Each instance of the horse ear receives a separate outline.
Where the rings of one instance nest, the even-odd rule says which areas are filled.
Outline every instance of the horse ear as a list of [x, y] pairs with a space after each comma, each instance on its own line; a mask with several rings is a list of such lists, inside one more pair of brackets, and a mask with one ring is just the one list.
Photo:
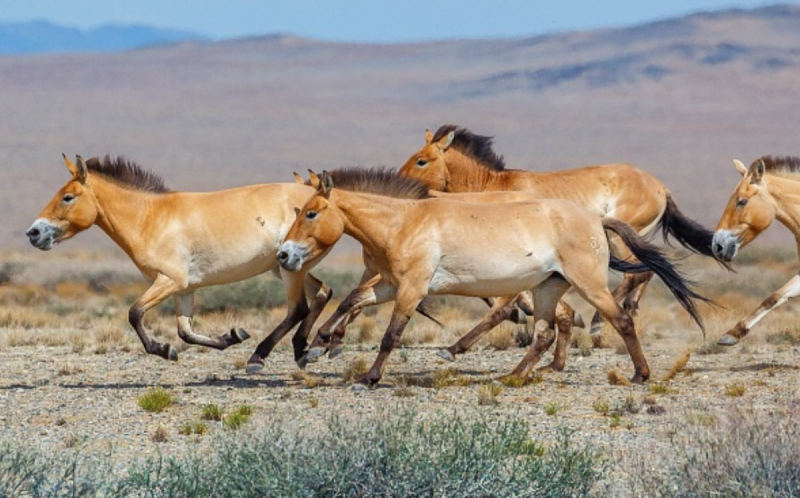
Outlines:
[[314, 189], [319, 188], [320, 183], [320, 179], [319, 178], [313, 171], [309, 169], [309, 174], [310, 176], [309, 183]]
[[432, 131], [431, 133], [430, 129], [426, 129], [426, 134], [425, 138], [426, 142], [426, 145], [428, 145], [432, 142], [433, 136]]
[[302, 211], [302, 209], [297, 207], [294, 208], [295, 215], [296, 217], [299, 216]]
[[327, 196], [334, 187], [334, 183], [331, 176], [327, 171], [323, 171], [320, 184], [320, 189], [323, 194]]
[[436, 144], [442, 152], [446, 151], [451, 145], [455, 135], [454, 131], [450, 131], [446, 136], [439, 140]]
[[748, 173], [750, 176], [750, 184], [761, 185], [762, 181], [766, 168], [765, 164], [763, 159], [759, 159], [752, 164]]
[[737, 170], [742, 176], [746, 175], [748, 170], [746, 166], [740, 161], [737, 159], [733, 159], [733, 163], [735, 166]]
[[295, 183], [301, 184], [305, 184], [305, 182], [301, 176], [297, 172], [293, 172]]
[[86, 180], [88, 176], [88, 169], [84, 160], [80, 155], [76, 155], [76, 165], [78, 172], [76, 176], [75, 174], [75, 179], [79, 182], [83, 184]]
[[62, 157], [64, 158], [66, 166], [72, 175], [73, 179], [81, 183], [85, 183], [86, 179], [88, 175], [88, 170], [84, 161], [81, 156], [77, 155], [76, 158], [76, 163], [73, 163], [66, 155], [62, 153]]

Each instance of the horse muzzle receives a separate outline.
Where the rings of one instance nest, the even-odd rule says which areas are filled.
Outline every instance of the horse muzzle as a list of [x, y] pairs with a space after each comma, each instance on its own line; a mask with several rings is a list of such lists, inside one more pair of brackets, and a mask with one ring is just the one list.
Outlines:
[[294, 242], [290, 241], [282, 244], [277, 254], [277, 258], [282, 268], [288, 271], [299, 271], [302, 267], [308, 254], [308, 249]]
[[712, 252], [717, 259], [728, 262], [732, 261], [736, 256], [741, 245], [739, 237], [729, 230], [717, 230], [714, 235], [712, 242]]
[[57, 243], [62, 233], [61, 229], [47, 220], [41, 218], [34, 221], [30, 228], [26, 231], [26, 235], [33, 246], [41, 250], [48, 251]]

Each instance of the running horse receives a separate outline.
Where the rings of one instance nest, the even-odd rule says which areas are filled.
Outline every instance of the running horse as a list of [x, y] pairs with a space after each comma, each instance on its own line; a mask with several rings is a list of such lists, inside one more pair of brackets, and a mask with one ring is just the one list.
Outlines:
[[[735, 258], [740, 249], [752, 241], [776, 219], [792, 232], [800, 252], [800, 157], [776, 157], [766, 156], [755, 160], [748, 168], [738, 160], [732, 161], [742, 177], [732, 194], [717, 226], [713, 241], [713, 250], [719, 259], [730, 262]], [[789, 300], [800, 296], [800, 274], [796, 274], [787, 283], [767, 297], [755, 311], [738, 323], [718, 340], [719, 345], [734, 346], [766, 315]]]
[[[151, 285], [129, 310], [129, 320], [147, 352], [169, 360], [178, 360], [178, 353], [174, 346], [157, 342], [142, 324], [146, 311], [172, 296], [175, 302], [178, 334], [184, 342], [223, 350], [248, 338], [247, 332], [237, 327], [213, 339], [192, 331], [194, 291], [202, 287], [236, 282], [268, 271], [283, 279], [289, 305], [286, 317], [269, 336], [260, 343], [249, 365], [260, 364], [284, 335], [299, 323], [303, 322], [293, 338], [296, 359], [303, 355], [309, 330], [332, 295], [331, 289], [306, 271], [291, 273], [280, 269], [276, 256], [280, 242], [295, 218], [295, 212], [315, 190], [298, 184], [266, 184], [241, 187], [222, 191], [198, 193], [169, 191], [160, 177], [121, 157], [83, 160], [79, 155], [74, 163], [64, 155], [66, 165], [72, 177], [53, 197], [27, 231], [31, 245], [46, 251], [94, 225], [98, 226], [127, 254]], [[310, 308], [305, 297], [311, 300]]]
[[[642, 236], [660, 228], [665, 239], [671, 234], [683, 247], [707, 256], [713, 256], [711, 245], [713, 233], [682, 213], [665, 185], [652, 175], [629, 164], [612, 164], [549, 172], [536, 172], [506, 168], [504, 159], [493, 150], [493, 138], [475, 134], [467, 129], [449, 124], [440, 127], [434, 134], [426, 130], [426, 144], [408, 159], [400, 170], [400, 174], [424, 182], [431, 190], [449, 193], [502, 191], [529, 191], [540, 197], [570, 200], [604, 218], [614, 218], [625, 222]], [[642, 295], [654, 273], [628, 273], [612, 295], [630, 312], [636, 312]], [[612, 249], [617, 257], [627, 261], [631, 255], [625, 245], [612, 238]], [[602, 324], [601, 313], [596, 313], [592, 321], [591, 332], [598, 333]]]
[[[509, 375], [525, 379], [542, 354], [554, 341], [555, 308], [563, 293], [571, 286], [609, 320], [622, 337], [634, 364], [633, 381], [641, 383], [649, 377], [649, 369], [629, 313], [615, 301], [607, 287], [608, 267], [624, 271], [655, 270], [698, 324], [702, 323], [692, 300], [699, 297], [659, 251], [621, 221], [600, 218], [574, 203], [562, 200], [544, 200], [506, 204], [472, 203], [429, 197], [427, 185], [386, 170], [345, 169], [323, 174], [317, 189], [302, 208], [277, 254], [283, 269], [302, 272], [322, 259], [345, 233], [358, 240], [379, 274], [353, 290], [321, 328], [308, 353], [328, 342], [336, 327], [356, 309], [395, 300], [394, 310], [374, 364], [357, 382], [372, 387], [380, 380], [386, 360], [397, 343], [413, 311], [426, 296], [440, 294], [498, 298], [502, 305], [508, 304], [522, 291], [533, 290], [536, 330], [541, 332], [521, 362]], [[606, 230], [616, 233], [641, 263], [627, 263], [610, 255]]]

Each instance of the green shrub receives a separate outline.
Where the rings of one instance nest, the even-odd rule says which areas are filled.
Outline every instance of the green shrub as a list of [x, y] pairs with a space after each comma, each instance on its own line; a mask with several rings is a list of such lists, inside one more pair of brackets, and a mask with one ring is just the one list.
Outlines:
[[159, 387], [160, 388], [151, 388], [144, 394], [137, 398], [137, 402], [140, 407], [146, 411], [154, 413], [160, 413], [168, 407], [175, 401], [174, 396], [163, 388]]
[[271, 415], [269, 424], [241, 432], [222, 431], [210, 446], [214, 452], [189, 452], [184, 455], [159, 455], [149, 459], [109, 465], [108, 460], [97, 462], [87, 455], [74, 452], [37, 452], [30, 448], [0, 446], [0, 496], [143, 497], [197, 497], [242, 498], [252, 496], [334, 497], [398, 497], [460, 496], [491, 497], [532, 496], [563, 497], [585, 496], [606, 472], [607, 461], [591, 448], [577, 447], [564, 430], [548, 446], [530, 439], [528, 422], [522, 419], [470, 414], [443, 413], [421, 416], [392, 406], [367, 418], [331, 415], [320, 428], [316, 422], [303, 423], [303, 417]]

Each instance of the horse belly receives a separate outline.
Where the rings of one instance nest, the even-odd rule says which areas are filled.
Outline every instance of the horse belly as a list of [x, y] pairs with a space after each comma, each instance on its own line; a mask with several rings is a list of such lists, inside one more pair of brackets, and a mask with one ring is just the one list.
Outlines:
[[508, 271], [493, 271], [489, 267], [467, 271], [459, 271], [455, 272], [444, 269], [438, 269], [434, 274], [429, 284], [429, 294], [449, 294], [480, 297], [491, 297], [511, 295], [533, 288], [546, 279], [552, 272], [544, 269]]

